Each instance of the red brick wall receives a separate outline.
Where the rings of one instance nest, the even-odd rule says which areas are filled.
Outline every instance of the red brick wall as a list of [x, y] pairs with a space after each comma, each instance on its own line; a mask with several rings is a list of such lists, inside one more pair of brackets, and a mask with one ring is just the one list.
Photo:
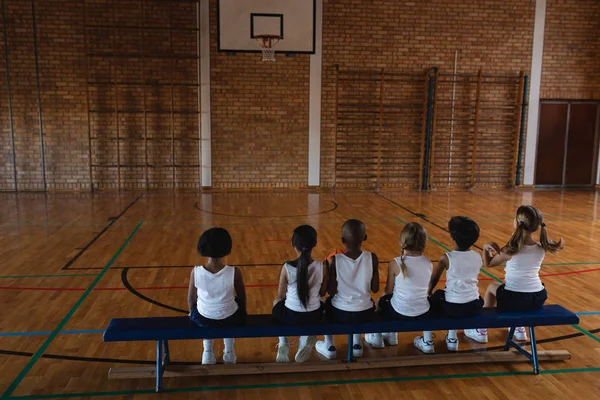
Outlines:
[[309, 55], [297, 55], [291, 58], [279, 54], [275, 63], [262, 62], [260, 53], [238, 53], [234, 55], [216, 51], [216, 0], [211, 2], [211, 108], [212, 130], [212, 167], [214, 187], [252, 187], [256, 188], [279, 187], [298, 187], [307, 186], [308, 166], [308, 114], [309, 92]]
[[[450, 0], [433, 0], [422, 2], [402, 2], [391, 0], [372, 1], [362, 0], [345, 1], [326, 0], [324, 8], [323, 69], [323, 118], [321, 172], [322, 185], [329, 186], [333, 181], [333, 152], [327, 150], [333, 148], [335, 119], [335, 73], [334, 64], [339, 64], [340, 69], [366, 69], [413, 73], [421, 73], [434, 66], [438, 66], [441, 73], [452, 73], [455, 50], [461, 50], [457, 73], [476, 74], [479, 68], [485, 73], [506, 74], [517, 74], [521, 70], [529, 71], [530, 64], [535, 2], [511, 1], [496, 1], [458, 2]], [[397, 136], [415, 138], [415, 132], [408, 134], [407, 130], [397, 130]], [[407, 164], [405, 172], [414, 174], [414, 167]], [[464, 93], [465, 99], [474, 98], [472, 91]], [[413, 151], [412, 162], [418, 162], [418, 156]], [[413, 101], [423, 101], [415, 94]], [[410, 83], [410, 90], [416, 87], [416, 83]]]
[[[452, 73], [455, 50], [460, 49], [458, 73], [518, 74], [521, 69], [529, 73], [535, 2], [430, 0], [422, 2], [401, 2], [394, 0], [324, 0], [323, 81], [321, 184], [326, 187], [333, 184], [335, 108], [335, 63], [343, 70], [355, 69], [420, 74], [434, 65], [440, 67], [440, 73]], [[213, 186], [218, 187], [302, 187], [307, 185], [309, 73], [309, 55], [286, 57], [279, 54], [276, 64], [262, 63], [258, 54], [229, 54], [216, 52], [216, 0], [211, 0], [211, 73]], [[174, 81], [184, 84], [169, 93], [170, 61], [163, 59], [90, 57], [89, 80], [108, 82], [115, 76], [122, 81], [146, 81], [146, 133], [141, 112], [123, 112], [143, 109], [144, 99], [142, 88], [120, 86], [116, 94], [113, 86], [90, 86], [90, 109], [113, 109], [118, 95], [121, 111], [119, 121], [120, 137], [134, 139], [121, 142], [121, 165], [145, 164], [144, 135], [148, 135], [148, 164], [171, 165], [171, 134], [182, 140], [175, 142], [176, 164], [199, 165], [197, 63], [193, 58], [174, 61]], [[86, 189], [90, 187], [83, 1], [36, 0], [47, 184], [49, 189], [68, 190]], [[600, 4], [594, 0], [548, 1], [542, 83], [542, 98], [600, 98], [600, 10]], [[8, 1], [7, 10], [19, 189], [42, 190], [42, 179], [30, 1]], [[146, 31], [144, 41], [138, 31], [126, 28], [88, 31], [88, 48], [98, 52], [138, 52], [144, 45], [145, 51], [162, 54], [196, 55], [195, 31], [174, 35], [172, 48], [163, 33]], [[402, 128], [383, 133], [383, 140], [398, 151], [379, 172], [389, 175], [382, 184], [415, 186], [406, 176], [415, 174], [415, 150], [402, 145], [407, 134], [414, 143], [419, 136], [420, 109], [410, 118], [394, 120]], [[86, 0], [90, 24], [108, 24], [114, 20], [123, 27], [141, 25], [140, 0]], [[4, 44], [0, 39], [0, 190], [14, 190], [5, 77]], [[401, 84], [388, 82], [383, 87], [390, 102], [422, 102], [422, 78], [416, 78], [404, 92]], [[114, 114], [91, 113], [91, 132], [101, 138], [114, 138], [116, 131]], [[95, 141], [91, 149], [93, 163], [108, 165], [116, 163], [116, 140]], [[168, 2], [146, 1], [145, 24], [167, 27]], [[121, 188], [146, 188], [146, 168], [122, 167]], [[147, 170], [148, 188], [173, 187], [173, 169], [156, 167]], [[176, 25], [195, 29], [195, 3], [174, 2]], [[199, 188], [199, 168], [180, 167], [174, 172], [176, 188]], [[116, 169], [94, 169], [93, 178], [96, 188], [117, 188]], [[514, 90], [490, 91], [486, 96], [514, 96]], [[473, 102], [472, 88], [458, 94], [463, 102]], [[172, 128], [170, 117], [171, 97], [178, 111]], [[363, 92], [378, 102], [377, 87]], [[449, 84], [440, 92], [447, 101]]]
[[600, 99], [600, 2], [596, 0], [548, 0], [547, 5], [542, 73], [541, 99]]

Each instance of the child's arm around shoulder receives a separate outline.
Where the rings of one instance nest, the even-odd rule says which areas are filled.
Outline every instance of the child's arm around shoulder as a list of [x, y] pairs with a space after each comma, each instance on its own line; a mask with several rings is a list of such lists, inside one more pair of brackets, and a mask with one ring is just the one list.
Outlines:
[[328, 291], [329, 270], [329, 265], [327, 261], [328, 260], [324, 260], [322, 265], [323, 271], [323, 277], [320, 289], [318, 294], [322, 297], [326, 295]]
[[333, 256], [328, 264], [328, 276], [327, 291], [330, 296], [334, 296], [337, 292], [337, 287], [336, 264], [336, 260], [335, 256]]
[[432, 276], [431, 276], [429, 285], [428, 294], [430, 296], [433, 290], [438, 283], [444, 271], [448, 269], [449, 265], [449, 261], [447, 255], [445, 254], [440, 257], [440, 258], [436, 266], [433, 270]]
[[507, 249], [506, 247], [500, 248], [497, 243], [493, 242], [489, 242], [484, 245], [483, 250], [483, 265], [486, 267], [492, 267], [500, 265], [505, 263], [511, 259], [512, 255], [508, 253]]
[[385, 295], [389, 295], [394, 293], [393, 292], [395, 284], [395, 278], [399, 275], [400, 271], [400, 269], [396, 261], [394, 260], [393, 260], [388, 263], [388, 271], [386, 284], [385, 289]]
[[245, 286], [243, 280], [243, 276], [241, 270], [235, 266], [234, 279], [234, 286], [235, 290], [238, 300], [239, 307], [246, 311], [247, 298], [246, 295]]
[[374, 294], [378, 292], [380, 287], [378, 263], [379, 263], [377, 255], [375, 253], [371, 253], [372, 255], [372, 264], [373, 270], [371, 282], [371, 290]]
[[188, 289], [188, 305], [190, 312], [190, 316], [191, 314], [191, 310], [196, 306], [197, 300], [197, 290], [195, 286], [195, 284], [194, 269], [192, 269], [190, 277], [190, 281]]

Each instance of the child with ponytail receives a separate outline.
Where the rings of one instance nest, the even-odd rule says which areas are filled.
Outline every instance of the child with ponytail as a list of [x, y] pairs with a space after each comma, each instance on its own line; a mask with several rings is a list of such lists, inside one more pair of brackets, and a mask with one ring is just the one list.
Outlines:
[[[300, 325], [315, 324], [320, 320], [324, 310], [324, 305], [319, 299], [326, 294], [327, 282], [327, 263], [312, 259], [312, 251], [317, 243], [317, 231], [309, 225], [301, 225], [294, 230], [291, 243], [298, 257], [294, 260], [285, 262], [281, 270], [277, 297], [274, 302], [272, 313], [274, 319], [283, 324], [292, 325]], [[295, 356], [295, 362], [303, 362], [309, 359], [316, 342], [316, 336], [300, 336], [298, 351]], [[276, 362], [289, 362], [289, 342], [287, 337], [279, 337], [278, 352]]]
[[[502, 248], [493, 242], [484, 244], [483, 262], [484, 266], [491, 267], [506, 263], [505, 272], [505, 283], [492, 283], [487, 288], [484, 307], [492, 307], [497, 306], [499, 310], [519, 311], [537, 309], [542, 307], [547, 298], [547, 293], [540, 279], [539, 272], [546, 252], [555, 253], [559, 250], [564, 248], [563, 238], [556, 242], [549, 239], [546, 227], [541, 212], [533, 206], [523, 205], [518, 208], [514, 222], [514, 231], [508, 243]], [[474, 330], [464, 330], [467, 336], [481, 343], [487, 343], [487, 329]], [[515, 331], [515, 339], [520, 340], [527, 340], [526, 332], [524, 327], [517, 327]], [[538, 243], [532, 236], [538, 231], [540, 231]]]
[[[426, 232], [422, 225], [414, 222], [406, 224], [400, 235], [401, 255], [389, 263], [387, 281], [385, 289], [385, 295], [378, 301], [378, 308], [390, 319], [417, 319], [426, 317], [429, 313], [430, 305], [428, 298], [428, 289], [433, 267], [431, 261], [423, 255], [427, 238]], [[391, 345], [398, 344], [397, 333], [390, 333], [376, 333], [366, 335], [366, 341], [375, 348], [384, 348], [384, 341]], [[426, 353], [434, 353], [434, 346], [432, 332], [426, 331], [422, 336], [418, 336], [413, 340], [416, 348]]]

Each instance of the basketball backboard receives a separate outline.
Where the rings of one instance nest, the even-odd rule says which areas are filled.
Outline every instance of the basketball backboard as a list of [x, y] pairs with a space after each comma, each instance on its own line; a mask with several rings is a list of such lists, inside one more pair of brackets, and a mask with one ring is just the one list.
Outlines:
[[267, 35], [281, 36], [281, 39], [274, 50], [279, 53], [306, 53], [313, 54], [315, 50], [315, 6], [316, 0], [218, 0], [218, 50], [230, 52], [261, 52], [254, 36]]

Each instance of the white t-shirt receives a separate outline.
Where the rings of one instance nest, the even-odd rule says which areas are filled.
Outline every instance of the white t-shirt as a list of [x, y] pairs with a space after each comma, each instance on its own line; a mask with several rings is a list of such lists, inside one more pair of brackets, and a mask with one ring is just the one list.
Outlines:
[[414, 317], [419, 316], [429, 311], [430, 307], [428, 299], [428, 288], [432, 270], [432, 262], [426, 257], [422, 255], [420, 256], [403, 256], [404, 263], [407, 271], [405, 280], [402, 273], [401, 264], [401, 256], [394, 259], [400, 268], [400, 272], [395, 279], [393, 294], [391, 300], [391, 304], [395, 311], [403, 316]]
[[373, 272], [372, 253], [364, 250], [361, 255], [355, 260], [343, 254], [339, 254], [335, 255], [335, 260], [337, 287], [337, 292], [332, 299], [332, 305], [337, 309], [350, 312], [360, 312], [370, 309], [374, 306], [370, 293]]
[[505, 271], [505, 289], [513, 292], [534, 293], [543, 290], [544, 288], [539, 275], [540, 268], [545, 256], [545, 251], [539, 243], [534, 245], [524, 245], [519, 253], [515, 254], [506, 264]]
[[317, 310], [320, 306], [320, 294], [319, 294], [323, 279], [323, 263], [315, 260], [308, 266], [308, 278], [309, 294], [306, 309], [303, 305], [298, 296], [297, 281], [297, 268], [287, 263], [283, 265], [286, 269], [287, 277], [287, 289], [285, 302], [285, 306], [292, 311], [301, 312], [308, 312]]
[[238, 305], [235, 299], [235, 291], [234, 284], [235, 268], [230, 266], [224, 266], [219, 272], [215, 273], [208, 271], [202, 266], [196, 266], [194, 269], [194, 283], [197, 290], [197, 309], [200, 314], [206, 318], [217, 320], [221, 320], [229, 317], [235, 313], [238, 309]]
[[461, 304], [467, 303], [479, 299], [478, 282], [478, 277], [482, 264], [482, 259], [480, 254], [472, 249], [467, 251], [454, 251], [446, 253], [449, 261], [449, 265], [446, 274], [445, 300], [450, 303]]

